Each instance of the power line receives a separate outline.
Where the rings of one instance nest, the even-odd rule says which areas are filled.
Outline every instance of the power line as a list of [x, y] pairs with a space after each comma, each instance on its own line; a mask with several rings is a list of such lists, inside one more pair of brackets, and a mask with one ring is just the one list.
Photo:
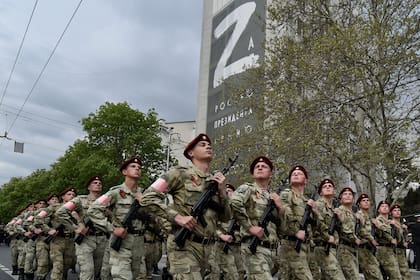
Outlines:
[[33, 17], [35, 10], [37, 6], [38, 0], [36, 0], [33, 8], [27, 25], [25, 30], [24, 35], [20, 44], [17, 55], [16, 54], [15, 60], [13, 65], [8, 79], [4, 90], [0, 101], [0, 108], [7, 91], [9, 84], [11, 80], [12, 75], [13, 75], [16, 64], [21, 52], [27, 33]]
[[17, 114], [11, 125], [8, 130], [8, 132], [10, 132], [23, 109], [23, 108], [33, 92], [40, 79], [49, 63], [57, 48], [65, 34], [72, 21], [78, 10], [83, 0], [80, 0], [77, 6], [69, 20], [66, 26], [58, 40], [50, 55], [47, 60], [29, 92]]

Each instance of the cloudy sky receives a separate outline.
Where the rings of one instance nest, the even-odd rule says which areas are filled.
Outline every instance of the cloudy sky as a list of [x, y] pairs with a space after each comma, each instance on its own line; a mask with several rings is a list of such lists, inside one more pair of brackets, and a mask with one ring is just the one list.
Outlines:
[[[4, 136], [5, 131], [12, 140], [0, 139], [0, 186], [15, 176], [28, 176], [36, 169], [49, 167], [76, 140], [84, 137], [79, 121], [106, 102], [128, 102], [131, 106], [144, 112], [154, 107], [161, 118], [171, 121], [195, 120], [197, 96], [202, 14], [202, 0], [159, 0], [149, 1], [127, 0], [122, 1], [106, 0], [95, 0], [83, 1], [38, 82], [36, 81], [80, 1], [76, 0], [59, 1], [55, 0], [24, 1], [2, 0], [0, 4], [0, 135]], [[36, 2], [36, 7], [12, 75], [7, 85], [23, 37]], [[26, 143], [23, 154], [13, 152], [15, 141]]]

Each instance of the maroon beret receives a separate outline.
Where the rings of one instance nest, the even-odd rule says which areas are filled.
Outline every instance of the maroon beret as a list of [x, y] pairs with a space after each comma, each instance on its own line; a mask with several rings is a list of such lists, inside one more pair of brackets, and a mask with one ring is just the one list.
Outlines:
[[186, 158], [191, 160], [190, 156], [188, 154], [189, 151], [194, 148], [197, 143], [201, 141], [205, 141], [211, 144], [211, 141], [209, 137], [205, 134], [201, 133], [187, 144], [185, 148], [183, 153]]
[[103, 183], [103, 181], [101, 177], [99, 176], [93, 176], [91, 177], [90, 177], [86, 183], [86, 187], [88, 187], [92, 181], [98, 180], [102, 182], [100, 183]]
[[328, 183], [333, 185], [334, 188], [335, 186], [332, 180], [327, 178], [325, 179], [323, 179], [320, 184], [318, 188], [318, 192], [320, 195], [322, 188], [323, 185]]
[[393, 204], [390, 208], [391, 213], [393, 210], [394, 209], [396, 208], [401, 209], [400, 205], [396, 204], [394, 204], [394, 206]]
[[39, 199], [34, 203], [37, 204], [40, 202], [44, 202], [47, 203], [47, 200], [43, 199]]
[[68, 192], [70, 192], [70, 191], [75, 193], [77, 196], [77, 192], [76, 189], [72, 188], [67, 188], [65, 189], [60, 193], [60, 197], [64, 195]]
[[368, 198], [369, 200], [369, 196], [365, 193], [362, 193], [357, 200], [357, 202], [355, 203], [359, 204], [362, 199]]
[[385, 200], [381, 200], [383, 201], [380, 201], [377, 207], [377, 212], [382, 204], [387, 204], [389, 206], [391, 205]]
[[128, 165], [132, 163], [136, 163], [140, 165], [140, 166], [142, 165], [141, 160], [140, 158], [136, 157], [130, 157], [120, 164], [120, 172], [125, 169]]
[[56, 194], [52, 194], [48, 196], [46, 200], [47, 200], [47, 202], [53, 198], [54, 197], [56, 197], [59, 201], [59, 196]]
[[342, 195], [345, 191], [350, 191], [353, 195], [353, 197], [355, 193], [351, 187], [345, 187], [340, 191], [339, 195], [340, 199]]
[[260, 157], [255, 158], [251, 164], [250, 167], [250, 173], [253, 174], [254, 169], [257, 163], [262, 162], [266, 163], [270, 168], [272, 171], [273, 169], [273, 163], [267, 157], [263, 156], [258, 156]]
[[299, 165], [293, 167], [292, 168], [289, 173], [289, 182], [292, 174], [294, 172], [292, 171], [298, 170], [302, 171], [307, 179], [308, 179], [308, 175], [304, 167]]

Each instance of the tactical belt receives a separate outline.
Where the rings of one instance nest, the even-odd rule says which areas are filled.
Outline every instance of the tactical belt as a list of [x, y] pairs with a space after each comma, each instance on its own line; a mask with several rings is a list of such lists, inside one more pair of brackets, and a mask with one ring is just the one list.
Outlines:
[[74, 238], [75, 234], [73, 233], [59, 233], [58, 232], [57, 237], [61, 237], [69, 239], [67, 238]]
[[339, 243], [343, 245], [345, 245], [351, 247], [355, 249], [359, 248], [358, 247], [355, 243], [344, 240], [340, 240], [340, 241]]
[[318, 247], [326, 247], [329, 243], [330, 248], [332, 248], [337, 249], [337, 245], [335, 244], [333, 244], [323, 241], [319, 242], [315, 242], [315, 246]]
[[[260, 241], [258, 245], [269, 249], [277, 249], [278, 245], [278, 243], [273, 243], [269, 241]], [[252, 237], [250, 236], [248, 236], [241, 239], [242, 244], [243, 243], [248, 243], [251, 239]]]
[[100, 231], [90, 231], [86, 234], [89, 236], [103, 236], [108, 235], [104, 232]]
[[134, 235], [143, 236], [144, 234], [144, 230], [128, 230], [127, 232], [130, 234]]
[[388, 244], [380, 243], [379, 242], [378, 246], [386, 247], [393, 248], [393, 245], [389, 243]]
[[367, 249], [368, 250], [372, 250], [375, 248], [369, 243], [363, 243], [365, 244], [361, 244], [360, 243], [359, 248]]
[[[233, 243], [228, 243], [229, 246], [241, 246], [242, 242], [231, 242]], [[219, 243], [223, 243], [224, 245], [225, 241], [221, 240], [218, 240]]]
[[297, 237], [293, 236], [283, 236], [282, 239], [289, 241], [297, 242], [296, 241], [298, 240]]
[[213, 244], [215, 243], [215, 239], [213, 238], [206, 238], [194, 235], [193, 233], [190, 238], [187, 240], [193, 241], [191, 242], [199, 243], [204, 245]]

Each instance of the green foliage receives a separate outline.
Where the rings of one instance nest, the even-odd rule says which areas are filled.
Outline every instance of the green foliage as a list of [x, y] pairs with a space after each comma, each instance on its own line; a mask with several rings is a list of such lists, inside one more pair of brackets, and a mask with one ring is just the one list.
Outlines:
[[78, 139], [67, 150], [64, 155], [51, 165], [51, 170], [37, 170], [25, 178], [13, 178], [0, 189], [0, 222], [7, 222], [29, 203], [41, 198], [45, 198], [52, 193], [60, 193], [64, 188], [72, 187], [76, 189], [79, 194], [87, 194], [86, 181], [92, 176], [97, 175], [102, 177], [104, 181], [104, 191], [115, 185], [119, 184], [124, 180], [119, 170], [119, 164], [125, 159], [132, 156], [139, 156], [142, 160], [142, 176], [139, 183], [140, 186], [149, 186], [151, 174], [161, 174], [165, 168], [165, 155], [159, 135], [159, 124], [157, 118], [157, 113], [153, 110], [144, 113], [132, 108], [126, 103], [120, 103], [116, 104], [107, 102], [99, 107], [96, 113], [92, 113], [86, 118], [82, 119], [83, 128], [87, 135], [83, 140]]

